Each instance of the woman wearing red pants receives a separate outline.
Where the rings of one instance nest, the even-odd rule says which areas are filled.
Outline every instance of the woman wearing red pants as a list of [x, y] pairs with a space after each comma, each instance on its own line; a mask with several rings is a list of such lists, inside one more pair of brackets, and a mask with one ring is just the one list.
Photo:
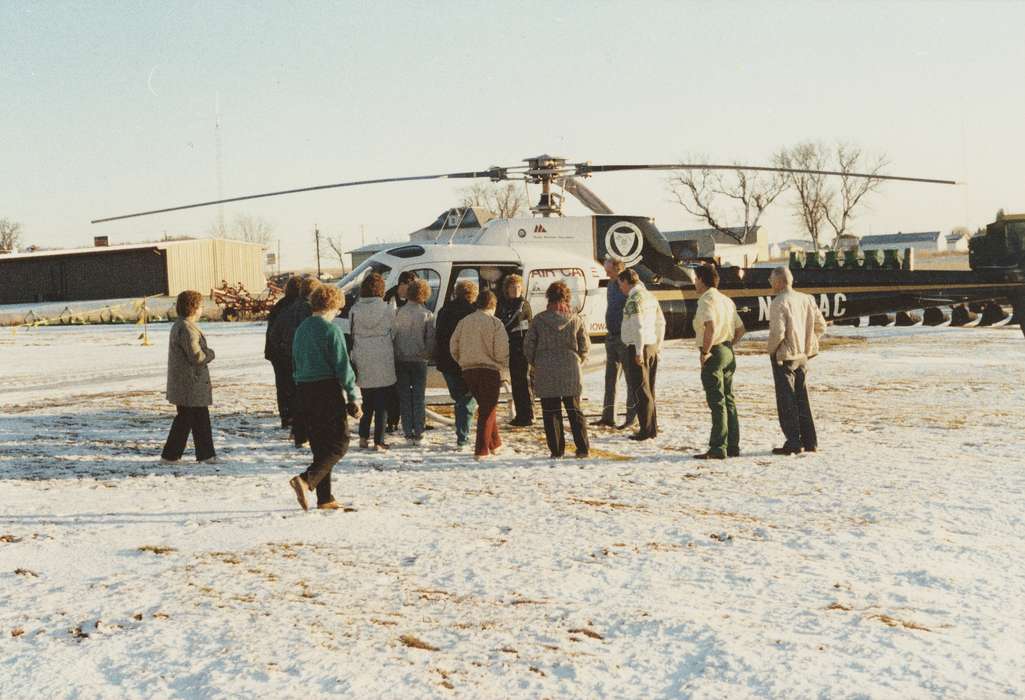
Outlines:
[[480, 293], [476, 301], [477, 310], [460, 321], [450, 339], [450, 349], [453, 358], [461, 368], [463, 378], [478, 404], [477, 429], [475, 448], [475, 458], [480, 461], [498, 453], [502, 444], [498, 431], [496, 411], [503, 377], [507, 376], [509, 357], [509, 341], [504, 325], [495, 315], [497, 300], [493, 292], [486, 290]]

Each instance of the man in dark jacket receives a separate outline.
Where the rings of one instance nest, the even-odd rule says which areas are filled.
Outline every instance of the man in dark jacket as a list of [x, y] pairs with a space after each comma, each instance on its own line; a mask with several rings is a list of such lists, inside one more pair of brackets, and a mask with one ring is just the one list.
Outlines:
[[529, 368], [524, 352], [524, 338], [530, 325], [532, 314], [531, 306], [524, 296], [523, 278], [518, 275], [510, 273], [502, 282], [496, 313], [496, 317], [503, 322], [509, 338], [510, 353], [509, 358], [510, 381], [512, 388], [515, 416], [510, 425], [520, 427], [533, 425], [533, 398], [530, 387]]
[[450, 340], [459, 322], [476, 311], [475, 303], [478, 293], [477, 285], [469, 281], [460, 281], [455, 288], [455, 298], [445, 305], [437, 315], [435, 323], [435, 336], [434, 359], [436, 367], [444, 376], [450, 395], [454, 401], [455, 427], [458, 447], [465, 447], [468, 443], [470, 427], [477, 405], [462, 376], [460, 366], [451, 355]]
[[[270, 351], [274, 360], [282, 363], [287, 362], [289, 366], [294, 367], [292, 352], [292, 345], [296, 331], [303, 321], [311, 315], [311, 308], [308, 300], [313, 291], [320, 286], [320, 282], [313, 277], [301, 279], [299, 297], [276, 318], [270, 329]], [[292, 411], [292, 434], [296, 447], [302, 447], [308, 440], [307, 430], [298, 407], [298, 400], [293, 392]]]
[[[621, 329], [626, 298], [618, 285], [618, 275], [625, 270], [625, 265], [619, 260], [608, 258], [604, 261], [604, 268], [609, 279], [607, 289], [607, 303], [605, 316], [607, 333], [605, 340], [606, 364], [603, 407], [600, 419], [591, 424], [622, 429], [631, 427], [636, 419], [636, 397], [639, 389], [632, 385], [627, 362], [633, 361], [621, 339]], [[625, 374], [627, 386], [626, 397], [626, 416], [623, 424], [617, 425], [615, 419], [617, 385], [621, 374]]]
[[[420, 279], [415, 271], [408, 270], [400, 273], [397, 284], [386, 292], [384, 296], [384, 301], [394, 306], [396, 310], [402, 308], [407, 302], [407, 293], [410, 282]], [[387, 432], [392, 433], [397, 430], [401, 414], [400, 402], [397, 387], [393, 385], [388, 391], [386, 398], [387, 424]]]
[[272, 334], [275, 321], [299, 298], [301, 279], [297, 276], [292, 276], [287, 280], [284, 291], [284, 296], [275, 303], [268, 315], [265, 339], [265, 358], [271, 362], [275, 375], [276, 395], [279, 414], [282, 428], [289, 428], [292, 424], [292, 405], [295, 399], [295, 386], [292, 376], [292, 364], [290, 351], [283, 357], [272, 351]]

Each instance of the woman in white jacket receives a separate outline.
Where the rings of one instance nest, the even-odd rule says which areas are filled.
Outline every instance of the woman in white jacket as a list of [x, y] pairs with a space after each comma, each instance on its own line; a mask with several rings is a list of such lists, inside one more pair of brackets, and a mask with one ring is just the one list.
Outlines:
[[362, 281], [360, 297], [349, 314], [350, 328], [353, 343], [351, 355], [356, 372], [356, 383], [360, 387], [363, 401], [363, 414], [359, 424], [360, 448], [369, 448], [371, 420], [374, 425], [374, 447], [378, 450], [387, 449], [384, 438], [387, 415], [387, 401], [388, 393], [396, 383], [393, 344], [395, 310], [383, 300], [385, 286], [382, 276], [377, 273], [371, 273]]

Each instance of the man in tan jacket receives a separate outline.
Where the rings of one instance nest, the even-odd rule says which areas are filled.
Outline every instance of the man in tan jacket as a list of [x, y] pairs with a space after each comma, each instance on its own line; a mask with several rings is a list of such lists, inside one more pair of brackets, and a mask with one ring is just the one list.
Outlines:
[[772, 365], [779, 422], [785, 437], [784, 446], [772, 450], [774, 454], [796, 454], [802, 451], [815, 452], [817, 448], [817, 439], [808, 397], [806, 379], [808, 361], [819, 352], [819, 338], [826, 329], [825, 319], [812, 296], [793, 290], [793, 273], [786, 267], [777, 267], [771, 272], [770, 281], [775, 297], [770, 305], [768, 351]]

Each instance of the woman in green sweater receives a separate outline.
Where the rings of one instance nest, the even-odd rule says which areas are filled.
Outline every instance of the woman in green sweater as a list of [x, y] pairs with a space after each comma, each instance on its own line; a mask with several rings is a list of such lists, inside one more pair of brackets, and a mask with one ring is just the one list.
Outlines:
[[312, 313], [297, 329], [292, 345], [293, 375], [296, 384], [299, 409], [307, 427], [314, 461], [303, 473], [292, 478], [289, 482], [301, 507], [308, 510], [306, 492], [316, 489], [318, 509], [333, 510], [339, 507], [331, 492], [331, 470], [347, 451], [349, 440], [347, 416], [358, 418], [360, 414], [354, 376], [342, 331], [332, 322], [345, 301], [336, 286], [321, 286], [312, 293], [309, 300]]

